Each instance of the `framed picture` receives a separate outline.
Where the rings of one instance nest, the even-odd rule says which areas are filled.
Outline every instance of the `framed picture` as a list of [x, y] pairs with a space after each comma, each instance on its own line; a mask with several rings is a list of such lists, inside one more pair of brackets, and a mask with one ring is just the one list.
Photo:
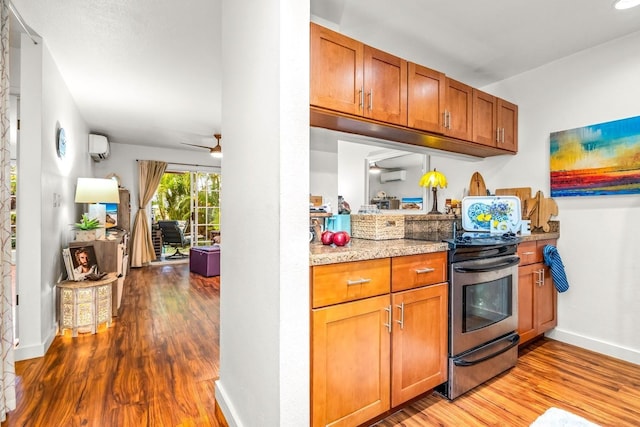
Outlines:
[[92, 278], [100, 275], [100, 272], [94, 247], [91, 243], [86, 245], [67, 248], [68, 255], [66, 255], [65, 264], [67, 268], [68, 277], [72, 280], [78, 281]]
[[550, 133], [550, 179], [551, 197], [568, 196], [583, 196], [629, 194], [640, 194], [640, 116]]

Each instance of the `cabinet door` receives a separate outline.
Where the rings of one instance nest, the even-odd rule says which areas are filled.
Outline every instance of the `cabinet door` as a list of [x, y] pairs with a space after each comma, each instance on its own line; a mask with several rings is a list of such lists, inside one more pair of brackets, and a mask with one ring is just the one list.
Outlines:
[[538, 335], [536, 325], [536, 312], [535, 305], [538, 276], [538, 272], [540, 268], [539, 264], [532, 264], [519, 267], [518, 284], [518, 333], [521, 339], [521, 344], [525, 343]]
[[472, 128], [473, 88], [467, 85], [447, 77], [445, 119], [445, 134], [449, 136], [469, 141], [472, 141]]
[[372, 119], [406, 126], [407, 122], [407, 61], [387, 53], [365, 45], [364, 50], [364, 73], [365, 101], [364, 116]]
[[312, 23], [310, 35], [310, 104], [321, 107], [351, 114], [362, 115], [363, 89], [363, 59], [364, 45], [355, 40]]
[[543, 264], [539, 264], [539, 269], [542, 271], [543, 279], [536, 291], [536, 319], [538, 334], [543, 333], [557, 326], [557, 292], [553, 283], [550, 269]]
[[408, 63], [408, 126], [412, 128], [439, 133], [443, 133], [443, 115], [445, 108], [446, 79], [444, 74], [414, 63]]
[[518, 146], [518, 106], [502, 99], [497, 98], [497, 126], [501, 133], [498, 147], [514, 152], [517, 152]]
[[494, 96], [474, 88], [473, 93], [473, 141], [477, 143], [493, 147], [497, 146], [497, 141], [499, 137], [497, 129], [497, 113], [496, 104], [497, 100]]
[[355, 426], [377, 416], [390, 408], [390, 334], [388, 326], [390, 319], [389, 305], [390, 301], [389, 295], [385, 295], [347, 303], [340, 304], [312, 311], [312, 391], [312, 426]]
[[392, 378], [391, 382], [392, 394], [392, 408], [443, 383], [447, 380], [447, 342], [448, 338], [447, 283], [442, 283], [435, 285], [398, 293], [392, 294], [393, 320], [392, 343]]

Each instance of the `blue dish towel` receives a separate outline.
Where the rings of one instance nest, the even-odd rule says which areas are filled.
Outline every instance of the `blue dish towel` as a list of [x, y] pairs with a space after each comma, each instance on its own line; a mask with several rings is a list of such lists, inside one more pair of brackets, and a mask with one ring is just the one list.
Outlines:
[[558, 292], [564, 292], [568, 290], [569, 286], [562, 261], [556, 247], [552, 245], [546, 245], [543, 249], [544, 263], [550, 267], [554, 283], [555, 286]]

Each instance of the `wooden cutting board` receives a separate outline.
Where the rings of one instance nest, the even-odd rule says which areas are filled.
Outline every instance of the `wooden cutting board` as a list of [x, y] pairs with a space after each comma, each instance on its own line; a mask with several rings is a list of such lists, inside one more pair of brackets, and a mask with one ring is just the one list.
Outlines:
[[520, 199], [522, 211], [522, 219], [528, 219], [527, 213], [528, 211], [528, 202], [532, 197], [532, 189], [529, 187], [521, 187], [519, 188], [508, 188], [496, 189], [494, 193], [498, 196], [501, 195], [505, 195], [516, 196]]
[[486, 187], [484, 180], [482, 176], [479, 172], [475, 172], [472, 176], [470, 181], [469, 188], [469, 196], [487, 196], [487, 192]]
[[542, 228], [544, 232], [549, 232], [550, 226], [548, 223], [551, 217], [552, 216], [558, 216], [558, 207], [556, 202], [551, 198], [545, 198], [542, 191], [537, 191], [536, 195], [532, 198], [527, 200], [527, 216], [531, 221], [531, 228]]

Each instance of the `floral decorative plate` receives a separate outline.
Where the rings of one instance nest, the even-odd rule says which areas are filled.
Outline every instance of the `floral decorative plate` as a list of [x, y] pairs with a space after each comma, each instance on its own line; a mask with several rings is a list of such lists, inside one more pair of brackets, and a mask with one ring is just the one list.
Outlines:
[[462, 199], [462, 224], [465, 231], [484, 231], [496, 233], [512, 232], [516, 232], [520, 229], [521, 215], [520, 199], [515, 196], [469, 196]]

